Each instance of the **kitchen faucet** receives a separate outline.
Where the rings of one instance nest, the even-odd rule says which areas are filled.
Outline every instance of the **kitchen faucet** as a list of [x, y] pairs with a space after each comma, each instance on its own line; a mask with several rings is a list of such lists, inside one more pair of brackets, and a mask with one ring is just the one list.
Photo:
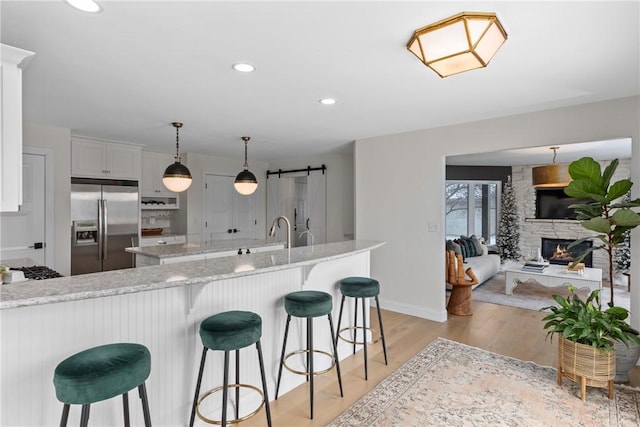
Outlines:
[[279, 217], [275, 218], [272, 224], [269, 234], [270, 237], [274, 237], [276, 232], [276, 224], [279, 228], [280, 227], [279, 223], [280, 219], [284, 220], [287, 226], [287, 235], [286, 248], [289, 249], [291, 248], [291, 226], [290, 222], [287, 217], [283, 216], [277, 216]]
[[313, 245], [313, 242], [314, 238], [313, 233], [309, 230], [308, 229], [300, 233], [299, 238], [302, 238], [303, 235], [308, 234], [311, 238], [311, 245]]

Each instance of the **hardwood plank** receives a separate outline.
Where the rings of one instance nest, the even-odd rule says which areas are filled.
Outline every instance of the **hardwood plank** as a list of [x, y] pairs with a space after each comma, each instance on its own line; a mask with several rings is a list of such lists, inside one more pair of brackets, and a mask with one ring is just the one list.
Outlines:
[[[542, 328], [541, 318], [545, 315], [539, 312], [474, 301], [472, 316], [450, 316], [446, 322], [441, 323], [384, 310], [382, 315], [386, 334], [388, 359], [389, 364], [385, 367], [381, 343], [369, 347], [369, 381], [364, 380], [362, 350], [341, 362], [345, 398], [340, 398], [335, 373], [331, 371], [316, 378], [314, 420], [309, 419], [308, 387], [305, 383], [271, 403], [273, 426], [325, 426], [438, 336], [523, 360], [530, 360], [540, 365], [555, 366], [556, 362], [557, 344], [545, 339], [546, 333]], [[242, 426], [265, 426], [265, 413], [261, 413], [244, 422]], [[372, 311], [372, 318], [377, 315]]]

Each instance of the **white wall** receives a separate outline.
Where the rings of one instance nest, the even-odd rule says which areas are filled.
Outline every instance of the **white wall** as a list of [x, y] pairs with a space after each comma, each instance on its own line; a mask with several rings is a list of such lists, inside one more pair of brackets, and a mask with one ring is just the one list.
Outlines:
[[25, 123], [23, 127], [23, 145], [27, 147], [34, 147], [47, 149], [53, 151], [54, 203], [53, 212], [46, 212], [47, 216], [54, 215], [54, 242], [48, 242], [48, 250], [55, 251], [54, 264], [49, 266], [63, 275], [70, 275], [70, 244], [71, 238], [70, 225], [70, 172], [71, 168], [70, 141], [70, 129], [65, 129]]
[[[388, 243], [371, 254], [372, 275], [381, 280], [382, 305], [386, 308], [439, 321], [446, 320], [444, 274], [444, 160], [446, 156], [524, 147], [545, 146], [628, 137], [632, 138], [633, 154], [631, 162], [632, 179], [636, 184], [633, 189], [633, 197], [640, 196], [640, 96], [620, 99], [538, 112], [395, 135], [377, 137], [356, 141], [354, 150], [355, 184], [356, 238], [384, 240]], [[640, 230], [636, 229], [632, 235], [632, 256], [637, 258], [640, 253]], [[640, 298], [632, 298], [631, 312], [640, 313]], [[632, 277], [640, 277], [640, 263], [633, 263]], [[632, 280], [632, 293], [640, 292], [640, 280]], [[631, 321], [637, 328], [640, 324], [639, 317], [635, 316]], [[429, 224], [437, 226], [438, 232], [429, 232]]]
[[353, 154], [334, 154], [317, 156], [301, 159], [268, 163], [268, 169], [272, 171], [302, 169], [308, 166], [319, 167], [324, 164], [327, 168], [326, 173], [327, 195], [326, 214], [327, 230], [326, 237], [328, 243], [353, 239], [354, 227], [353, 171]]
[[[178, 221], [179, 232], [186, 232], [188, 241], [197, 242], [201, 240], [202, 229], [203, 199], [204, 194], [203, 183], [204, 174], [211, 174], [226, 175], [235, 177], [243, 168], [244, 160], [240, 158], [230, 158], [218, 157], [196, 153], [187, 153], [182, 156], [182, 161], [189, 169], [193, 178], [192, 184], [188, 190], [180, 195], [180, 211]], [[266, 178], [267, 163], [253, 160], [249, 156], [249, 169], [256, 177], [258, 181], [258, 188], [256, 192], [256, 203], [258, 238], [266, 238], [266, 186], [265, 182]], [[186, 206], [186, 210], [181, 208]]]

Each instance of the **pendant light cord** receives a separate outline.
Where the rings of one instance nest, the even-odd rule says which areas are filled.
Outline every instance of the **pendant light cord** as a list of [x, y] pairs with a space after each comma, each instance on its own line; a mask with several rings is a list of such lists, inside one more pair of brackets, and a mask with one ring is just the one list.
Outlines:
[[179, 147], [179, 130], [181, 126], [182, 128], [182, 123], [177, 122], [173, 122], [172, 124], [176, 129], [176, 154], [175, 158], [176, 162], [180, 162]]
[[559, 147], [555, 146], [549, 148], [553, 150], [554, 153], [553, 158], [553, 159], [552, 163], [555, 164], [556, 162], [557, 153], [557, 149], [559, 149]]
[[244, 169], [247, 170], [248, 170], [247, 150], [247, 146], [248, 142], [250, 139], [250, 137], [242, 137], [243, 140], [245, 144], [245, 151], [244, 149], [245, 158]]

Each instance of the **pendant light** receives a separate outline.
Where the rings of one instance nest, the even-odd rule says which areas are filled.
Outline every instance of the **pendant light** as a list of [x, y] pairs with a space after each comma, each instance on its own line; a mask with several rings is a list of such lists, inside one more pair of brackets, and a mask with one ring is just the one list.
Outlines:
[[176, 129], [176, 151], [175, 162], [167, 167], [163, 175], [163, 179], [162, 180], [165, 187], [172, 192], [182, 192], [188, 189], [192, 182], [192, 177], [188, 168], [184, 165], [180, 163], [179, 144], [179, 129], [184, 125], [179, 122], [173, 122], [172, 124]]
[[571, 180], [568, 170], [568, 164], [556, 164], [557, 150], [561, 147], [555, 146], [549, 148], [554, 151], [553, 159], [553, 163], [544, 166], [540, 166], [532, 168], [532, 183], [535, 188], [555, 188], [566, 187]]
[[239, 194], [246, 195], [250, 195], [254, 193], [258, 187], [258, 183], [255, 175], [248, 170], [247, 153], [247, 145], [251, 137], [246, 137], [246, 136], [241, 138], [243, 139], [245, 146], [245, 157], [244, 170], [239, 173], [236, 177], [234, 183], [234, 187]]

